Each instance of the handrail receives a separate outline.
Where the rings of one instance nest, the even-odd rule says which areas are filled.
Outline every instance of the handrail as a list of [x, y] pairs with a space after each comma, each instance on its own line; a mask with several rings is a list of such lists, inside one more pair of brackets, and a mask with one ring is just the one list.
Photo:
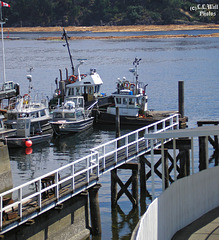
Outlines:
[[[128, 159], [129, 147], [135, 145], [137, 154], [139, 150], [139, 145], [141, 142], [145, 142], [145, 147], [150, 147], [148, 140], [144, 136], [145, 133], [154, 132], [164, 131], [170, 129], [179, 128], [179, 114], [174, 114], [174, 115], [147, 126], [141, 128], [132, 132], [110, 141], [94, 148], [90, 149], [91, 153], [84, 157], [66, 165], [28, 182], [7, 191], [0, 194], [0, 228], [2, 231], [3, 219], [3, 212], [13, 207], [18, 207], [18, 214], [20, 218], [20, 221], [22, 221], [22, 213], [24, 208], [23, 205], [27, 202], [35, 199], [39, 207], [39, 215], [42, 207], [43, 194], [51, 189], [55, 189], [56, 204], [60, 203], [59, 189], [62, 183], [66, 185], [70, 183], [71, 188], [70, 189], [75, 195], [83, 191], [85, 189], [76, 189], [76, 183], [75, 179], [83, 174], [86, 180], [86, 189], [93, 185], [93, 179], [94, 175], [97, 182], [99, 177], [99, 176], [110, 170], [105, 170], [106, 162], [106, 157], [114, 154], [114, 159], [117, 164], [118, 152], [124, 149], [127, 161], [132, 159]], [[3, 206], [3, 198], [11, 194], [17, 194], [17, 198], [14, 203], [10, 204], [6, 206]], [[54, 175], [54, 181], [51, 185], [44, 188], [41, 187], [42, 181], [46, 178]], [[31, 192], [23, 196], [24, 189], [33, 185], [38, 186], [35, 193]], [[101, 167], [101, 172], [100, 169], [100, 164], [102, 164]], [[68, 174], [65, 174], [67, 170]]]
[[[128, 149], [128, 145], [129, 146], [136, 143], [136, 148], [140, 147], [139, 146], [138, 143], [139, 143], [144, 139], [145, 141], [145, 146], [149, 146], [149, 140], [144, 138], [145, 133], [146, 134], [150, 132], [156, 132], [156, 133], [168, 130], [179, 129], [179, 114], [175, 114], [171, 116], [154, 123], [141, 128], [129, 133], [114, 139], [89, 150], [93, 153], [95, 152], [99, 152], [99, 155], [100, 159], [103, 159], [103, 164], [105, 167], [105, 161], [106, 157], [114, 153], [115, 154], [120, 150], [125, 148]], [[130, 137], [134, 137], [134, 140], [130, 141]], [[107, 153], [106, 150], [108, 148], [110, 149]], [[163, 126], [159, 129], [160, 124], [161, 125]], [[119, 148], [116, 146], [120, 146]]]

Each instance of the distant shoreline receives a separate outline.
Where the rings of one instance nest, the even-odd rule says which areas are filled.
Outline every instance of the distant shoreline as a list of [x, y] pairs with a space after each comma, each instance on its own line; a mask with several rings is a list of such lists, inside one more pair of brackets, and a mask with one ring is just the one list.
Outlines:
[[[65, 27], [66, 32], [67, 31], [86, 32], [86, 31], [91, 32], [129, 32], [160, 31], [165, 31], [186, 30], [202, 30], [215, 29], [219, 29], [219, 24], [213, 24], [191, 25], [187, 25], [184, 24], [180, 25], [140, 25], [118, 26], [92, 26], [88, 27], [84, 26], [71, 26]], [[55, 27], [15, 27], [17, 28], [9, 27], [10, 28], [5, 27], [3, 31], [16, 32], [61, 32], [63, 27], [59, 26]]]
[[[205, 37], [219, 37], [219, 33], [203, 34], [196, 35], [184, 34], [177, 34], [155, 35], [157, 34], [152, 35], [148, 35], [128, 36], [111, 36], [110, 33], [115, 32], [150, 32], [155, 31], [153, 32], [164, 31], [197, 30], [210, 30], [208, 29], [215, 30], [219, 29], [219, 24], [208, 24], [204, 25], [146, 25], [124, 26], [101, 26], [81, 27], [77, 27], [73, 26], [65, 27], [65, 30], [69, 32], [91, 32], [95, 33], [102, 32], [109, 33], [109, 36], [71, 36], [70, 39], [73, 40], [99, 39], [138, 39], [142, 38], [146, 39], [177, 38]], [[63, 28], [61, 27], [21, 27], [17, 28], [5, 28], [4, 31], [20, 33], [25, 32], [31, 33], [32, 32], [62, 32]], [[61, 37], [41, 37], [37, 40], [61, 40]]]

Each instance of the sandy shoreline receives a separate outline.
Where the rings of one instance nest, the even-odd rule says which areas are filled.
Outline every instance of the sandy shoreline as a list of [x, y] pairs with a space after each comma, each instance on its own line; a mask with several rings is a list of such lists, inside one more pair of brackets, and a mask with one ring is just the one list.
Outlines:
[[[196, 30], [215, 29], [219, 29], [219, 24], [204, 24], [202, 25], [147, 25], [115, 26], [101, 26], [81, 27], [77, 27], [73, 26], [65, 27], [65, 30], [67, 31], [86, 32], [84, 31], [95, 32], [137, 32], [142, 31], [140, 32], [149, 31], [164, 31], [185, 30]], [[58, 32], [62, 31], [62, 27], [60, 26], [56, 26], [58, 27], [25, 27], [9, 28], [5, 27], [4, 31], [15, 32]]]

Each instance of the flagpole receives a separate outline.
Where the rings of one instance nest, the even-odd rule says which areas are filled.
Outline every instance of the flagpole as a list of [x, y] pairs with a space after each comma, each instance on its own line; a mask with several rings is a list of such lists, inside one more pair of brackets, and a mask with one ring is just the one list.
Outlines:
[[2, 13], [2, 1], [0, 1], [0, 15], [1, 19], [0, 20], [1, 28], [2, 44], [2, 50], [3, 66], [3, 78], [4, 82], [6, 82], [6, 78], [5, 67], [5, 59], [4, 44], [3, 29], [3, 24], [6, 22], [3, 22]]

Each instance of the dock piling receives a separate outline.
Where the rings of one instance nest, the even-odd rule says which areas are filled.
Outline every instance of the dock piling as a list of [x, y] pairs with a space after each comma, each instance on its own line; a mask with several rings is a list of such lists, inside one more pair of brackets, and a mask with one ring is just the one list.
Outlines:
[[91, 225], [92, 231], [92, 235], [96, 236], [101, 234], [101, 221], [100, 214], [99, 201], [98, 192], [101, 186], [101, 184], [97, 184], [89, 190], [90, 206]]

